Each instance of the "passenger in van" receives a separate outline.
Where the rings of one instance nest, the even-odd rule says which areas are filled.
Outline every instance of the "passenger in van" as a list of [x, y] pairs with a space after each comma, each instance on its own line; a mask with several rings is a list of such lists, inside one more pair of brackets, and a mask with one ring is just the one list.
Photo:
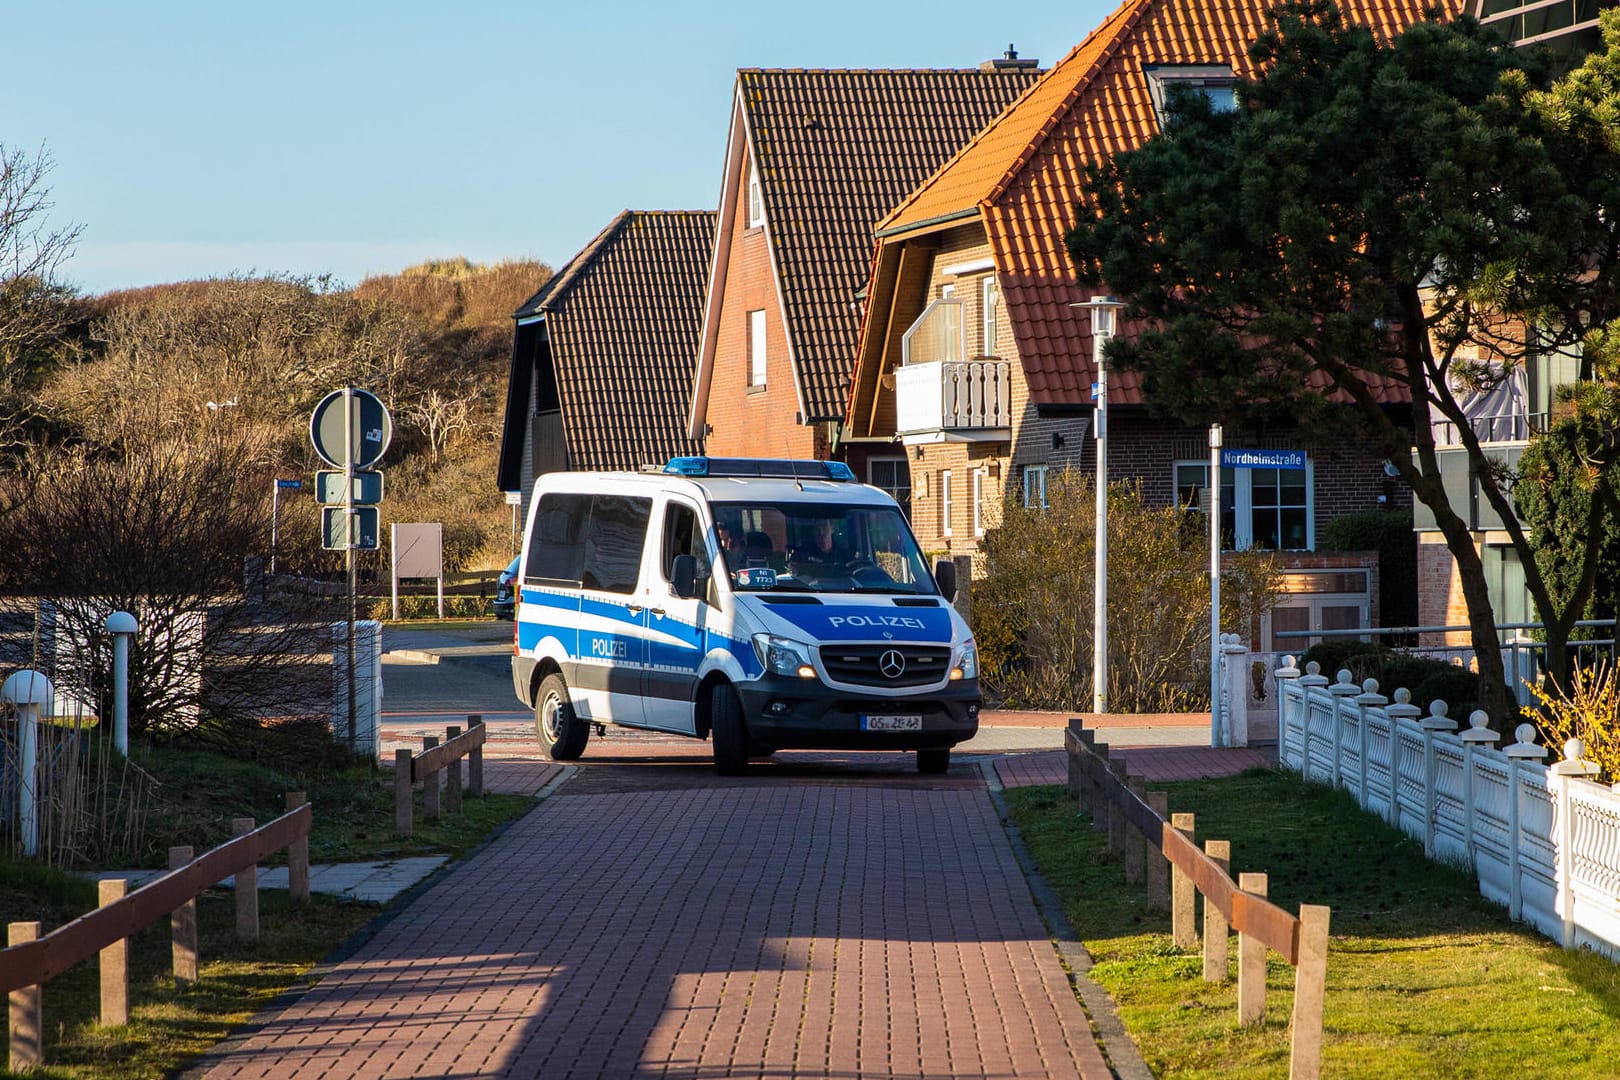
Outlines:
[[722, 558], [728, 570], [734, 570], [746, 564], [744, 546], [735, 528], [724, 522], [716, 522], [716, 532]]

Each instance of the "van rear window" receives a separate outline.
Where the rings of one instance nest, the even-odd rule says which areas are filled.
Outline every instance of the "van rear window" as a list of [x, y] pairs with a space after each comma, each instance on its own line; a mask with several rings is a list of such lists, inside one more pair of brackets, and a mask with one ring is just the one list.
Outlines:
[[583, 587], [617, 593], [631, 594], [637, 586], [650, 515], [651, 498], [597, 494], [593, 497], [591, 514], [587, 529], [581, 583]]
[[590, 516], [591, 494], [548, 493], [542, 496], [537, 507], [524, 574], [525, 579], [538, 580], [544, 584], [577, 586], [581, 580], [585, 550], [585, 528]]

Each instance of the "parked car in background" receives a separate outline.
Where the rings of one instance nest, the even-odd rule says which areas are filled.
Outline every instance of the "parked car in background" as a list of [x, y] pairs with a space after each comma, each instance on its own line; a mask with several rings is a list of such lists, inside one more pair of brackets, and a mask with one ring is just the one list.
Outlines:
[[497, 579], [497, 589], [492, 606], [492, 614], [499, 619], [513, 619], [515, 614], [516, 581], [521, 556], [513, 558], [506, 568], [502, 570]]

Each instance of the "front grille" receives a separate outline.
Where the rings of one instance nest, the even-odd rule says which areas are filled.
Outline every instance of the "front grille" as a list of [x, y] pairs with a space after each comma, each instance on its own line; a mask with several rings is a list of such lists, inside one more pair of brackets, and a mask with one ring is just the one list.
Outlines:
[[[912, 687], [937, 684], [944, 680], [949, 667], [950, 651], [948, 647], [910, 645], [868, 644], [837, 645], [822, 645], [819, 652], [828, 677], [837, 682], [878, 687]], [[882, 658], [891, 651], [898, 652], [904, 660], [904, 670], [896, 677], [887, 677], [881, 668]]]

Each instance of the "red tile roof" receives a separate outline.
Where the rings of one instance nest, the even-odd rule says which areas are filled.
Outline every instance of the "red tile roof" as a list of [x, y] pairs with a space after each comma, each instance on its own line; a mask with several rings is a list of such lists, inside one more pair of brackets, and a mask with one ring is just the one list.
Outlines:
[[[1042, 77], [1036, 85], [878, 225], [887, 244], [976, 212], [984, 223], [1001, 280], [1004, 300], [1034, 401], [1040, 404], [1089, 403], [1092, 379], [1089, 316], [1068, 304], [1088, 298], [1078, 284], [1062, 237], [1072, 223], [1086, 165], [1138, 146], [1159, 131], [1144, 64], [1229, 64], [1241, 77], [1255, 74], [1246, 49], [1266, 29], [1273, 0], [1127, 0], [1088, 37]], [[1340, 0], [1347, 22], [1370, 27], [1381, 38], [1390, 38], [1437, 6], [1454, 15], [1462, 0]], [[1116, 372], [1110, 386], [1111, 402], [1140, 402], [1139, 375]]]
[[713, 211], [623, 211], [516, 313], [517, 319], [543, 314], [561, 405], [571, 469], [628, 469], [699, 451], [699, 444], [687, 437], [686, 420], [703, 309], [703, 295], [718, 217]]
[[738, 90], [754, 155], [759, 164], [766, 214], [807, 421], [842, 417], [860, 322], [856, 299], [871, 264], [874, 224], [1038, 78], [1036, 70], [743, 70], [738, 72]]

